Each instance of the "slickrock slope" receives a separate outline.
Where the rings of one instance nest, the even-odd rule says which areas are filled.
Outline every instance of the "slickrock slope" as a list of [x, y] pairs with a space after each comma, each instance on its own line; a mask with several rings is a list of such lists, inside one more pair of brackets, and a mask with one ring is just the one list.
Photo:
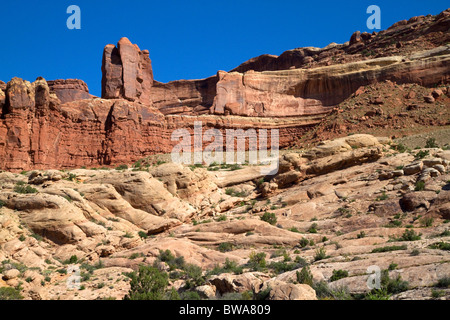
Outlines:
[[[159, 269], [170, 274], [169, 286], [185, 297], [197, 294], [204, 299], [230, 298], [303, 299], [370, 299], [374, 298], [409, 299], [449, 298], [448, 279], [450, 275], [449, 234], [449, 152], [436, 148], [397, 152], [398, 146], [389, 139], [363, 135], [351, 136], [324, 142], [314, 148], [295, 153], [287, 153], [280, 158], [280, 172], [272, 177], [261, 177], [258, 167], [245, 166], [232, 172], [228, 167], [191, 168], [169, 163], [145, 166], [143, 161], [128, 169], [77, 170], [67, 171], [48, 170], [17, 174], [0, 172], [0, 287], [20, 288], [21, 294], [28, 299], [123, 299], [130, 289], [128, 274], [141, 264], [152, 265], [156, 262]], [[388, 291], [373, 291], [367, 286], [369, 267], [375, 267], [384, 273], [383, 288]], [[71, 265], [81, 267], [80, 289], [67, 288]], [[307, 272], [307, 266], [313, 280], [303, 277]]]
[[[450, 75], [448, 33], [450, 14], [448, 9], [437, 16], [418, 17], [397, 24], [377, 34], [354, 34], [348, 44], [330, 46], [324, 49], [295, 49], [264, 63], [257, 59], [242, 65], [231, 72], [219, 71], [216, 75], [206, 79], [173, 81], [166, 84], [155, 81], [148, 51], [140, 49], [126, 38], [122, 38], [117, 45], [106, 45], [103, 56], [102, 98], [91, 97], [85, 83], [80, 80], [56, 80], [47, 82], [41, 78], [32, 83], [16, 78], [0, 85], [0, 169], [12, 170], [73, 168], [84, 166], [109, 166], [133, 162], [150, 154], [170, 152], [175, 144], [170, 138], [175, 129], [186, 128], [191, 132], [195, 121], [201, 121], [206, 129], [215, 128], [222, 130], [237, 128], [280, 129], [280, 148], [297, 145], [300, 139], [338, 107], [364, 88], [389, 81], [399, 85], [415, 84], [427, 88], [439, 86], [443, 95], [448, 95], [447, 87]], [[364, 101], [359, 110], [370, 105], [373, 101]], [[388, 119], [390, 126], [394, 120]]]

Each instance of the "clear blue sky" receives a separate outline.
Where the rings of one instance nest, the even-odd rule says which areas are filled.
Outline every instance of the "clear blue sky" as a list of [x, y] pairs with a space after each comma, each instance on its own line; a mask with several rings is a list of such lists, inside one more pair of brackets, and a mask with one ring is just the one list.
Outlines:
[[[213, 75], [219, 70], [228, 70], [253, 57], [267, 53], [278, 55], [287, 50], [305, 46], [323, 47], [332, 42], [342, 43], [347, 41], [355, 30], [366, 31], [367, 7], [373, 3], [381, 7], [382, 29], [386, 29], [396, 21], [419, 15], [437, 14], [450, 6], [448, 0], [393, 1], [377, 0], [342, 1], [260, 0], [168, 0], [164, 1], [144, 0], [110, 1], [88, 0], [22, 1], [4, 1], [0, 7], [0, 29], [2, 33], [0, 52], [0, 79], [6, 82], [15, 76], [33, 81], [40, 75], [48, 80], [72, 78], [82, 79], [87, 83], [92, 94], [101, 95], [101, 64], [103, 48], [108, 43], [116, 44], [121, 37], [125, 36], [142, 49], [148, 49], [152, 60], [155, 79], [164, 82], [181, 79], [198, 79]], [[81, 7], [81, 30], [70, 30], [66, 28], [67, 8], [71, 4]]]

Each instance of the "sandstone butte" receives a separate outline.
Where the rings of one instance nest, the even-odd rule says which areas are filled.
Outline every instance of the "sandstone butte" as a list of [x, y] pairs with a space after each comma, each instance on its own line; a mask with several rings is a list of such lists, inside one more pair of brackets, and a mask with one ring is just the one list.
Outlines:
[[0, 84], [0, 169], [14, 170], [74, 168], [83, 166], [114, 165], [133, 162], [152, 154], [170, 152], [175, 143], [169, 139], [176, 128], [192, 129], [194, 121], [202, 121], [205, 130], [212, 127], [222, 130], [229, 128], [276, 128], [280, 130], [280, 148], [288, 147], [306, 132], [319, 123], [340, 103], [356, 92], [359, 88], [379, 82], [389, 81], [399, 84], [417, 84], [427, 87], [448, 83], [450, 76], [449, 9], [436, 16], [421, 16], [397, 23], [386, 30], [372, 34], [356, 32], [346, 44], [331, 44], [324, 48], [300, 48], [288, 51], [279, 56], [265, 55], [251, 59], [229, 72], [219, 71], [216, 75], [200, 80], [184, 80], [162, 83], [155, 81], [148, 50], [142, 50], [126, 38], [121, 38], [117, 45], [107, 45], [103, 53], [102, 74], [102, 98], [91, 96], [85, 83], [78, 79], [47, 81], [40, 77], [33, 83], [17, 78]]

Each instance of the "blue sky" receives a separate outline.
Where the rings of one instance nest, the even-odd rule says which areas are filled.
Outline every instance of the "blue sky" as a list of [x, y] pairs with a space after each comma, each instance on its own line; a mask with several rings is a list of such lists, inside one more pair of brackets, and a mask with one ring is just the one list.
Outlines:
[[[314, 1], [288, 0], [270, 1], [226, 0], [222, 1], [208, 0], [174, 0], [158, 1], [148, 0], [106, 1], [92, 0], [24, 1], [19, 0], [2, 3], [0, 11], [0, 29], [3, 35], [0, 47], [0, 79], [6, 82], [15, 76], [33, 81], [40, 75], [48, 80], [72, 78], [82, 79], [87, 83], [92, 94], [101, 95], [101, 64], [103, 48], [108, 43], [116, 44], [121, 37], [125, 36], [142, 49], [148, 49], [152, 60], [155, 79], [164, 82], [181, 79], [198, 79], [213, 75], [219, 70], [228, 70], [253, 57], [267, 53], [278, 55], [287, 50], [305, 46], [323, 47], [332, 42], [342, 43], [348, 41], [354, 30], [367, 31], [366, 21], [369, 16], [366, 12], [368, 6], [374, 4], [381, 8], [381, 26], [384, 30], [397, 21], [419, 15], [437, 14], [449, 7], [448, 0], [408, 1], [363, 0], [355, 1]], [[81, 30], [69, 30], [66, 26], [66, 21], [69, 16], [66, 12], [68, 5], [78, 5], [81, 9]]]

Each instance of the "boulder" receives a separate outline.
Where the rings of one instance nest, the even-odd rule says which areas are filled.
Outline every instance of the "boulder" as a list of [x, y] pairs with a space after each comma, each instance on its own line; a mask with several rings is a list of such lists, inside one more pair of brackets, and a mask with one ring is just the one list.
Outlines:
[[268, 294], [266, 298], [268, 300], [317, 300], [316, 293], [314, 289], [307, 285], [303, 284], [299, 284], [287, 283], [282, 281], [276, 280], [270, 280], [265, 283], [255, 290], [255, 293], [260, 293], [269, 290]]

